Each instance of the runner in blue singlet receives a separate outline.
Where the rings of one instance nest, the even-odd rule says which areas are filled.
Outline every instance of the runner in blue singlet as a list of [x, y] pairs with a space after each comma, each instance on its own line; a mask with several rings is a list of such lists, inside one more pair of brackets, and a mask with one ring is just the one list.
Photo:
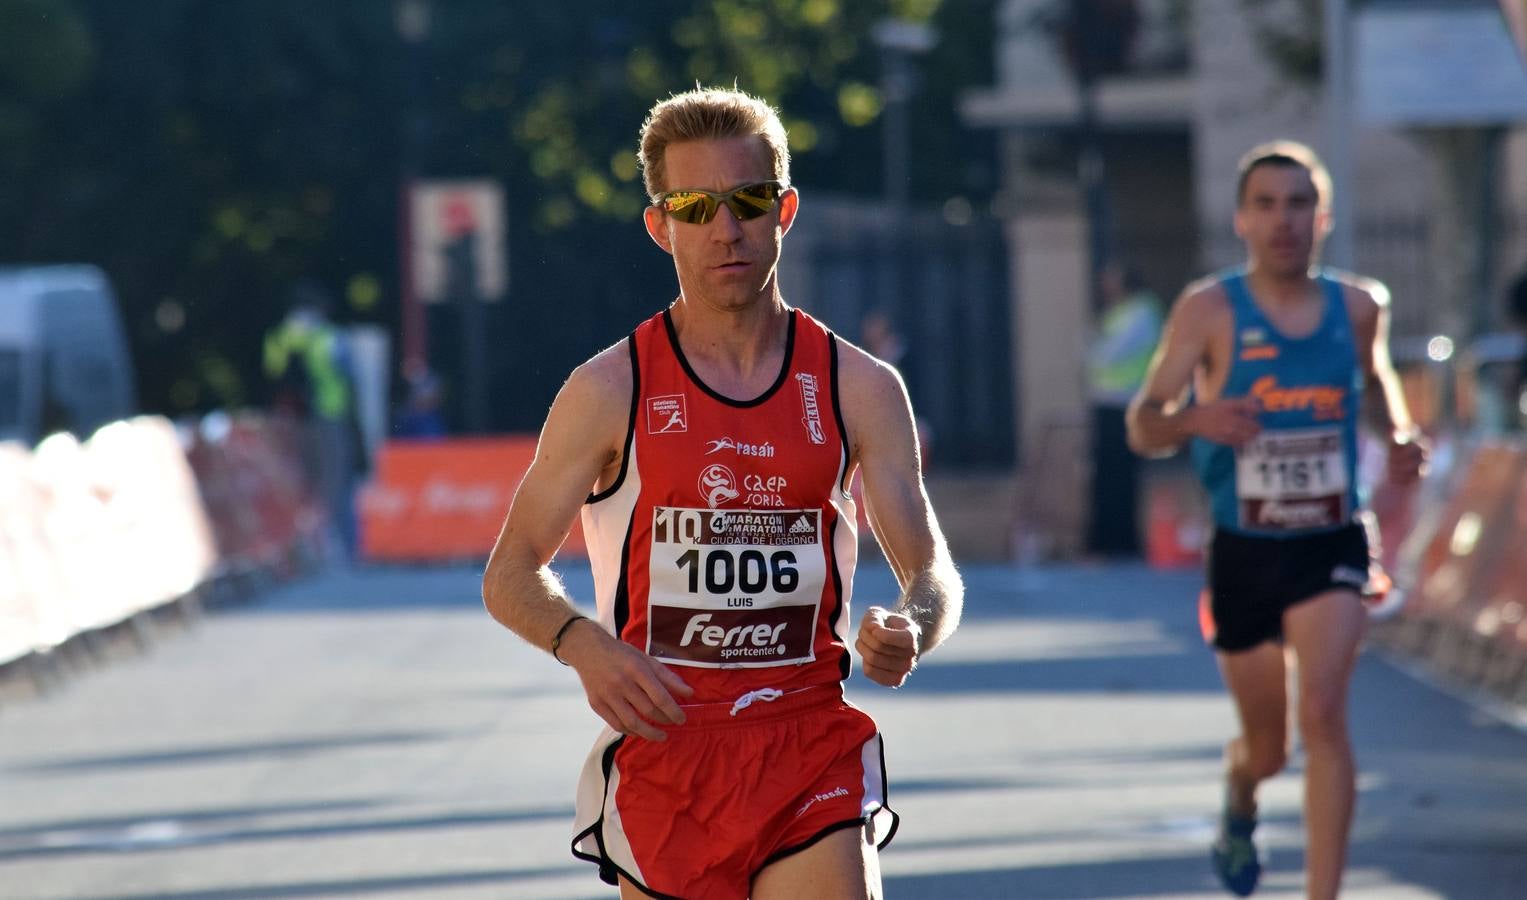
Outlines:
[[1201, 618], [1240, 716], [1241, 733], [1228, 743], [1225, 809], [1210, 858], [1226, 889], [1243, 896], [1254, 891], [1263, 865], [1253, 842], [1257, 784], [1282, 770], [1287, 757], [1286, 665], [1297, 662], [1297, 717], [1305, 755], [1306, 894], [1311, 898], [1334, 898], [1339, 890], [1355, 796], [1355, 765], [1346, 726], [1346, 692], [1367, 616], [1359, 598], [1368, 577], [1369, 549], [1360, 523], [1356, 480], [1357, 420], [1362, 409], [1389, 450], [1388, 477], [1401, 482], [1416, 480], [1425, 462], [1425, 447], [1417, 436], [1388, 353], [1388, 291], [1375, 280], [1315, 267], [1321, 241], [1330, 228], [1330, 176], [1309, 148], [1289, 141], [1255, 147], [1240, 163], [1235, 229], [1248, 250], [1245, 268], [1190, 284], [1175, 305], [1148, 375], [1129, 412], [1130, 444], [1143, 455], [1162, 455], [1190, 442], [1195, 466], [1210, 496], [1214, 522]]

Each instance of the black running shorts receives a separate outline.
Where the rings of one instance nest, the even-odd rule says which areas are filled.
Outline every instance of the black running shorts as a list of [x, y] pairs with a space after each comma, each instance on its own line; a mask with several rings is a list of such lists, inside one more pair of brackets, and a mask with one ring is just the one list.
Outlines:
[[1337, 530], [1287, 538], [1252, 537], [1216, 528], [1212, 537], [1206, 562], [1207, 585], [1201, 619], [1206, 640], [1219, 650], [1231, 652], [1249, 649], [1264, 642], [1283, 638], [1282, 619], [1285, 611], [1296, 604], [1328, 591], [1345, 589], [1360, 595], [1366, 583], [1369, 569], [1369, 549], [1363, 526], [1352, 524]]

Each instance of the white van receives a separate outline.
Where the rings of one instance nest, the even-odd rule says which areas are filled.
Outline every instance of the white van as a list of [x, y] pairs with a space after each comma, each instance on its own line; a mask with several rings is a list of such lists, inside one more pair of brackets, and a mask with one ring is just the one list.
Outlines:
[[57, 265], [53, 266], [0, 267], [0, 440], [15, 440], [31, 445], [50, 432], [68, 430], [83, 439], [104, 423], [132, 416], [136, 411], [136, 386], [117, 302], [104, 272], [91, 265]]

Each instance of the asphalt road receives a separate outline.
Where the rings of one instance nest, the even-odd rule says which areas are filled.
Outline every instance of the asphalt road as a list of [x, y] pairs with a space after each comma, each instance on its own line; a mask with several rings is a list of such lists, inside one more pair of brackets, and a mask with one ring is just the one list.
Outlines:
[[[457, 898], [574, 898], [614, 896], [567, 851], [573, 782], [597, 726], [572, 673], [500, 629], [480, 610], [475, 569], [336, 572], [279, 588], [154, 641], [151, 650], [81, 672], [49, 696], [0, 706], [0, 897], [33, 900], [342, 897]], [[1196, 638], [1192, 604], [1197, 578], [1130, 567], [1043, 569], [968, 567], [969, 601], [964, 628], [897, 692], [880, 689], [855, 675], [849, 693], [881, 722], [901, 831], [881, 859], [889, 898], [1152, 898], [1221, 896], [1205, 862], [1220, 792], [1220, 752], [1233, 720], [1212, 659]], [[1354, 678], [1353, 720], [1362, 771], [1346, 898], [1522, 898], [1527, 884], [1527, 735], [1410, 677], [1369, 652]], [[1260, 897], [1298, 897], [1302, 862], [1297, 753], [1289, 771], [1264, 787], [1262, 835], [1273, 855]], [[890, 597], [887, 571], [871, 566], [858, 579], [856, 608]], [[591, 596], [586, 568], [565, 573], [577, 596]]]

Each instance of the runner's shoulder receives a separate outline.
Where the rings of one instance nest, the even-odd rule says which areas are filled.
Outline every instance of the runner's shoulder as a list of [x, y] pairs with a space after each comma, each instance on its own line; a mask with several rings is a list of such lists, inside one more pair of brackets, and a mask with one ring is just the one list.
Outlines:
[[1221, 280], [1215, 276], [1206, 276], [1187, 285], [1179, 295], [1171, 310], [1171, 319], [1174, 330], [1206, 335], [1220, 329], [1228, 329], [1231, 321], [1231, 306]]
[[581, 413], [594, 416], [616, 415], [623, 423], [629, 412], [633, 382], [633, 372], [627, 341], [623, 339], [598, 353], [574, 369], [559, 393], [557, 404], [570, 403], [575, 405]]
[[1342, 295], [1347, 301], [1347, 306], [1355, 310], [1374, 310], [1390, 306], [1390, 290], [1382, 281], [1342, 269], [1325, 269], [1325, 276], [1341, 286]]
[[867, 400], [886, 393], [905, 392], [900, 374], [894, 366], [877, 358], [867, 351], [838, 335], [839, 390], [845, 398], [862, 396]]

